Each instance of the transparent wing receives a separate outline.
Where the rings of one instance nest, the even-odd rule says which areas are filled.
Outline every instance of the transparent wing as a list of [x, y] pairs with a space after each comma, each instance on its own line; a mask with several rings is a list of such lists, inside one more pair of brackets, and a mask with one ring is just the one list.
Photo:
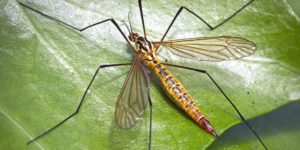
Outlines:
[[116, 105], [115, 115], [116, 121], [119, 127], [127, 129], [133, 127], [139, 119], [143, 114], [146, 108], [148, 102], [149, 90], [149, 85], [148, 74], [147, 74], [145, 66], [143, 65], [139, 59], [139, 56], [136, 56], [135, 60], [127, 76], [119, 96]]
[[250, 55], [254, 53], [256, 49], [256, 45], [252, 42], [248, 40], [236, 37], [222, 36], [218, 36], [214, 37], [210, 37], [192, 38], [173, 40], [160, 42], [153, 42], [155, 46], [161, 45], [167, 48], [174, 54], [182, 57], [199, 60], [218, 61], [241, 58]]

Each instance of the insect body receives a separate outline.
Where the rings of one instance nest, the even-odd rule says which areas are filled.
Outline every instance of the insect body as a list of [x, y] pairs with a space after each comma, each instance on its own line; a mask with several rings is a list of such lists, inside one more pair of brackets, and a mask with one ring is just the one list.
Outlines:
[[217, 137], [218, 136], [212, 126], [206, 118], [201, 112], [197, 105], [195, 103], [193, 99], [188, 93], [179, 80], [175, 78], [172, 74], [164, 65], [160, 63], [160, 61], [156, 56], [156, 47], [153, 46], [153, 44], [143, 37], [137, 35], [139, 34], [135, 33], [131, 33], [129, 37], [134, 37], [129, 39], [136, 44], [136, 49], [139, 56], [145, 65], [153, 71], [160, 80], [161, 84], [162, 84], [163, 88], [171, 100], [179, 107], [183, 110], [199, 125], [208, 132]]

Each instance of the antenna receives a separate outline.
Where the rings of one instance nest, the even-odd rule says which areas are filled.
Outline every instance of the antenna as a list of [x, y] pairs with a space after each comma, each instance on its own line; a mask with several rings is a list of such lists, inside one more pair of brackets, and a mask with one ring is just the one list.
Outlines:
[[[122, 21], [125, 25], [129, 33], [132, 33], [133, 32], [132, 27], [131, 21], [130, 20], [130, 16], [129, 18], [130, 14], [129, 13], [131, 12], [129, 12], [128, 15], [129, 27], [128, 26], [123, 19]], [[130, 26], [130, 30], [129, 28]]]
[[124, 20], [121, 21], [125, 24], [125, 25], [129, 33], [129, 35], [132, 31], [133, 30], [129, 30], [129, 28], [127, 24], [126, 24]]
[[129, 15], [130, 11], [128, 14], [128, 19], [130, 27], [130, 31], [133, 32], [132, 30], [132, 26]]

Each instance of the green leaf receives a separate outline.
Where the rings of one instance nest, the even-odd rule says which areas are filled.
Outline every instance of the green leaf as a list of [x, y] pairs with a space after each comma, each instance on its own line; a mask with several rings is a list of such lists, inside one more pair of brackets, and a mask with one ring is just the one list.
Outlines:
[[[300, 118], [295, 115], [300, 113], [300, 102], [296, 101], [278, 109], [266, 115], [250, 120], [250, 124], [255, 125], [255, 130], [261, 134], [266, 135], [263, 140], [268, 144], [270, 149], [296, 149], [300, 146], [298, 140], [300, 136]], [[258, 141], [247, 133], [248, 130], [244, 124], [239, 124], [230, 129], [223, 134], [221, 138], [215, 141], [210, 145], [208, 149], [213, 149], [211, 150], [218, 149], [262, 149], [257, 145], [253, 144]]]
[[[114, 118], [115, 101], [120, 91], [129, 68], [128, 66], [105, 69], [101, 70], [90, 90], [80, 113], [49, 134], [30, 145], [26, 145], [27, 141], [41, 133], [57, 123], [75, 110], [86, 87], [98, 66], [104, 64], [132, 62], [133, 54], [123, 38], [115, 27], [110, 23], [105, 23], [94, 27], [83, 32], [76, 31], [19, 5], [16, 1], [0, 1], [0, 26], [1, 30], [0, 39], [0, 115], [0, 149], [147, 149], [149, 117], [149, 108], [144, 116], [135, 127], [129, 130], [124, 130], [117, 127]], [[253, 55], [244, 59], [220, 62], [203, 62], [188, 60], [174, 56], [163, 49], [162, 56], [168, 58], [169, 63], [177, 64], [207, 70], [234, 102], [245, 117], [249, 119], [265, 114], [300, 98], [300, 67], [299, 52], [300, 26], [299, 19], [288, 4], [284, 1], [274, 1], [271, 6], [269, 1], [261, 1], [257, 0], [244, 10], [229, 21], [214, 31], [210, 31], [207, 26], [191, 14], [185, 11], [179, 16], [166, 38], [170, 39], [207, 36], [226, 35], [242, 37], [250, 40], [257, 44], [257, 52]], [[203, 149], [209, 146], [215, 139], [200, 128], [171, 102], [163, 91], [157, 79], [151, 74], [151, 95], [153, 102], [153, 136], [152, 145], [153, 149]], [[28, 5], [46, 14], [76, 27], [81, 28], [108, 18], [114, 18], [120, 25], [123, 31], [127, 34], [127, 30], [121, 21], [128, 22], [128, 12], [135, 32], [143, 33], [137, 1], [70, 1], [46, 1], [24, 2]], [[225, 1], [163, 1], [153, 0], [143, 2], [143, 7], [148, 39], [159, 40], [167, 28], [179, 7], [184, 5], [200, 15], [212, 25], [217, 25], [248, 2], [244, 0], [238, 1], [231, 0]], [[207, 77], [196, 72], [170, 67], [175, 76], [180, 79], [220, 135], [232, 126], [241, 122], [236, 113], [231, 106]], [[251, 133], [243, 130], [242, 134], [237, 129], [236, 134], [252, 138], [253, 142], [238, 142], [237, 149], [246, 147], [262, 149], [260, 144]], [[275, 141], [268, 136], [277, 136], [258, 131], [262, 139], [267, 139], [266, 144], [272, 149]], [[266, 122], [253, 123], [254, 127], [260, 126]]]

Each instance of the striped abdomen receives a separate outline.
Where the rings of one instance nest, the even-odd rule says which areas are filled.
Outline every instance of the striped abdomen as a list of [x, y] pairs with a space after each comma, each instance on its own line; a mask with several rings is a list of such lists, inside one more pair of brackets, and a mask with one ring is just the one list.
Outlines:
[[158, 59], [155, 59], [148, 63], [149, 66], [155, 73], [160, 80], [161, 84], [162, 84], [164, 89], [171, 100], [179, 107], [183, 110], [199, 125], [208, 132], [215, 136], [217, 136], [217, 134], [210, 123], [209, 122], [206, 118], [200, 111], [198, 107], [195, 103], [191, 96], [188, 94], [186, 90], [182, 85], [172, 74]]

